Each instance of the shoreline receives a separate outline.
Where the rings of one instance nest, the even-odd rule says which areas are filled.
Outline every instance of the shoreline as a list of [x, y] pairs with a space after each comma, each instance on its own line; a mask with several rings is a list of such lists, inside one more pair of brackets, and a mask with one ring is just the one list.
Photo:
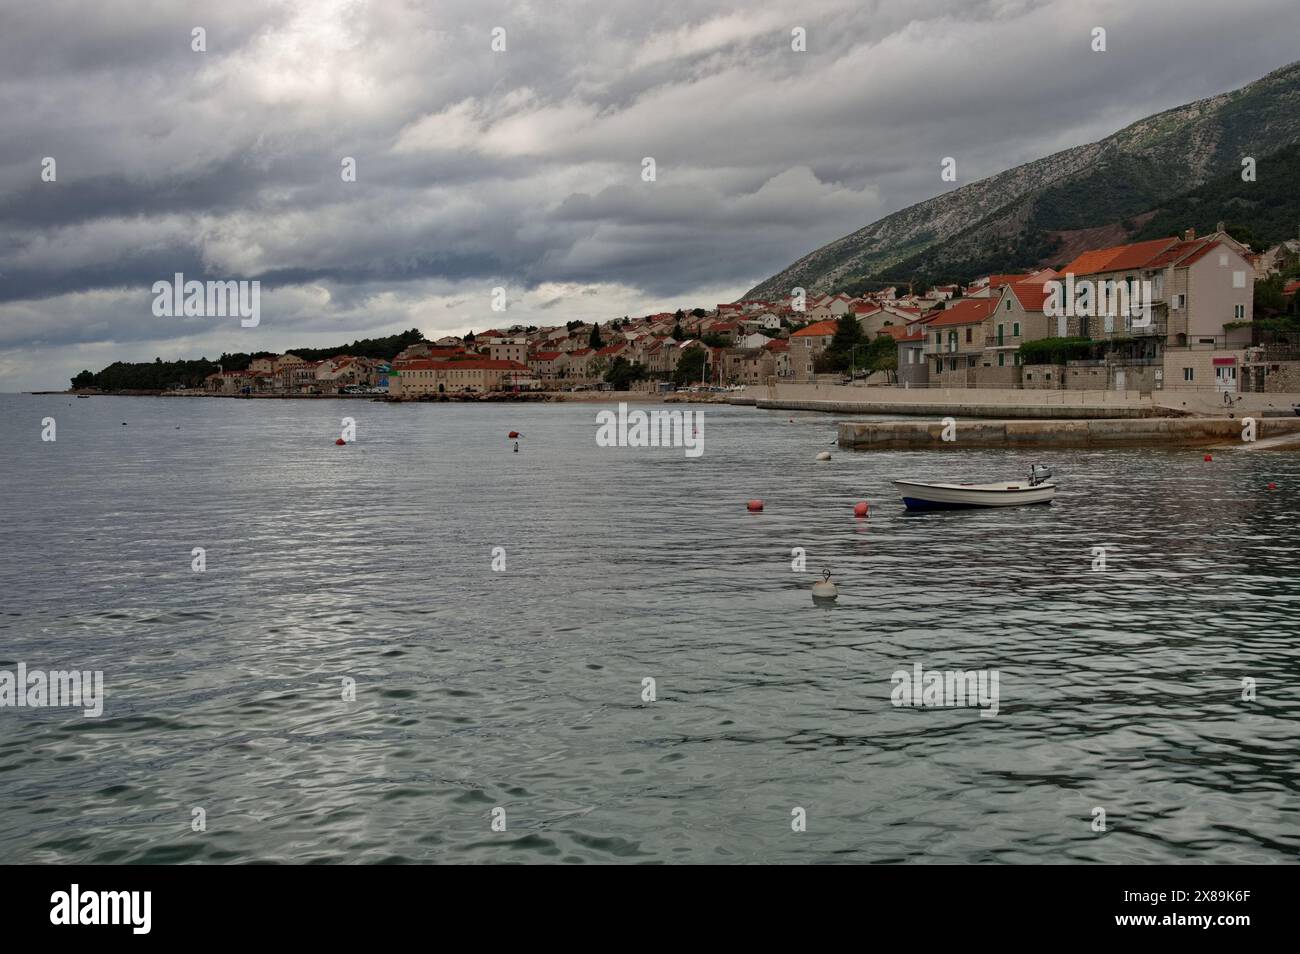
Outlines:
[[727, 395], [723, 393], [704, 393], [625, 391], [598, 391], [564, 392], [555, 391], [489, 392], [485, 394], [459, 395], [449, 394], [441, 397], [395, 398], [385, 394], [221, 394], [198, 391], [161, 391], [125, 390], [112, 392], [63, 390], [18, 392], [26, 395], [98, 398], [103, 397], [208, 398], [243, 400], [367, 400], [380, 403], [425, 404], [522, 403], [609, 403], [614, 402], [727, 404]]

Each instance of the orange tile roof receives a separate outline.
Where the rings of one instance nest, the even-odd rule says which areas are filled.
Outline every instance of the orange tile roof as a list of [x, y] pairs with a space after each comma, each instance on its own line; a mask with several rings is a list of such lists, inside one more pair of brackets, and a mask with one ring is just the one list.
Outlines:
[[553, 361], [561, 356], [563, 352], [555, 351], [546, 351], [544, 352], [536, 352], [530, 356], [530, 360], [545, 361]]
[[1111, 247], [1084, 252], [1069, 264], [1060, 270], [1061, 274], [1073, 273], [1076, 277], [1106, 272], [1135, 269], [1145, 267], [1155, 258], [1179, 242], [1176, 237], [1159, 239]]
[[1020, 274], [1006, 274], [990, 275], [987, 283], [989, 287], [995, 289], [1007, 284], [1014, 284], [1031, 276], [1022, 273]]
[[990, 297], [980, 299], [962, 299], [926, 321], [928, 327], [950, 326], [980, 322], [992, 314], [999, 300]]
[[[901, 340], [909, 337], [909, 330], [907, 326], [899, 325], [887, 325], [881, 329], [877, 336], [886, 335], [896, 340]], [[923, 336], [924, 332], [918, 332]]]
[[1150, 261], [1145, 267], [1152, 268], [1161, 268], [1172, 264], [1182, 267], [1189, 266], [1202, 258], [1211, 251], [1222, 244], [1219, 239], [1211, 236], [1198, 239], [1189, 240], [1180, 242]]
[[1049, 295], [1046, 281], [1040, 282], [1030, 281], [1017, 283], [1009, 285], [1009, 291], [1026, 311], [1033, 312], [1041, 312]]
[[830, 335], [834, 335], [837, 329], [838, 320], [828, 320], [830, 319], [816, 322], [806, 327], [792, 333], [791, 337], [804, 337]]

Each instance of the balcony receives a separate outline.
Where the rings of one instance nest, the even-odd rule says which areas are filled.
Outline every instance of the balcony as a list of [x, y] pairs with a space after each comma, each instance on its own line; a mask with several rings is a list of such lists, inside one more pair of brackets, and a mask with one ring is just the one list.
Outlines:
[[1018, 348], [1024, 339], [1023, 335], [986, 335], [985, 340], [985, 348]]

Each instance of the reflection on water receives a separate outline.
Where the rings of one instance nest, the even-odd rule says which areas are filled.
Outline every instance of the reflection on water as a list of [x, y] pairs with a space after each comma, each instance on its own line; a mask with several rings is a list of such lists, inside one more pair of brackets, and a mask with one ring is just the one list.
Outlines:
[[[15, 862], [450, 861], [1290, 862], [1299, 846], [1296, 776], [1300, 456], [1152, 450], [841, 452], [822, 465], [812, 459], [836, 436], [832, 418], [709, 406], [703, 457], [670, 450], [596, 447], [594, 405], [451, 405], [0, 396], [6, 530], [0, 554], [0, 667], [103, 669], [108, 701], [97, 721], [57, 709], [0, 709], [0, 857]], [[1052, 506], [904, 516], [890, 479], [978, 480], [1021, 476], [1032, 462], [1054, 464], [1060, 491]], [[894, 708], [890, 675], [919, 663], [926, 669], [999, 670], [999, 715], [985, 719], [976, 708]], [[840, 598], [815, 606], [810, 586], [829, 567]], [[335, 447], [341, 416], [357, 418], [358, 442]], [[58, 442], [40, 442], [40, 419], [57, 417]], [[1090, 570], [1097, 545], [1111, 546], [1104, 574]], [[207, 572], [190, 570], [193, 547], [206, 548]], [[505, 808], [507, 831], [490, 830], [493, 808]], [[793, 808], [806, 809], [807, 831], [791, 831]], [[506, 570], [492, 571], [492, 547], [506, 548]], [[194, 808], [206, 811], [207, 832], [191, 831]], [[1256, 680], [1256, 701], [1242, 701], [1242, 678]], [[794, 547], [806, 549], [807, 570], [792, 571]], [[356, 702], [342, 701], [344, 678], [356, 680]], [[1105, 809], [1107, 832], [1091, 830], [1096, 807]], [[871, 501], [870, 519], [851, 516], [856, 501]], [[645, 678], [655, 679], [656, 701], [642, 701]]]

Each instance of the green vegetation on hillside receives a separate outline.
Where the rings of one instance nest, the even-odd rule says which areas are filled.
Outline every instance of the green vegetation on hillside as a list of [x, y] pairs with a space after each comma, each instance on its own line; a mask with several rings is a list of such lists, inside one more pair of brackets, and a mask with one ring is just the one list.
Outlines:
[[1225, 221], [1230, 235], [1260, 251], [1288, 239], [1297, 238], [1300, 227], [1300, 145], [1292, 145], [1257, 160], [1255, 182], [1242, 181], [1240, 168], [1161, 204], [1160, 210], [1131, 240], [1136, 241], [1178, 234], [1185, 228], [1195, 228], [1199, 234], [1211, 233], [1219, 221]]
[[[225, 353], [215, 362], [204, 358], [187, 361], [164, 362], [158, 357], [153, 363], [143, 362], [138, 363], [116, 362], [98, 372], [84, 370], [71, 379], [72, 388], [92, 388], [104, 391], [135, 390], [165, 390], [180, 386], [191, 388], [201, 387], [205, 378], [219, 370], [230, 371], [246, 371], [254, 358], [268, 356], [273, 352]], [[416, 328], [400, 334], [381, 338], [355, 340], [349, 345], [326, 348], [295, 348], [288, 351], [310, 362], [342, 354], [389, 361], [410, 344], [424, 340], [423, 334]]]

